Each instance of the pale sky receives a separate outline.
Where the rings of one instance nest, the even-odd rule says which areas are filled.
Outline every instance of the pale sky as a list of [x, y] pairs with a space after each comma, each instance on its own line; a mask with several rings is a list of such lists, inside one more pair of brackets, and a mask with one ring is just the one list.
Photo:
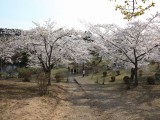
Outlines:
[[[84, 29], [84, 25], [81, 23], [104, 24], [113, 24], [111, 23], [117, 24], [122, 27], [127, 23], [127, 20], [124, 20], [122, 14], [119, 12], [115, 11], [115, 2], [111, 2], [108, 0], [0, 0], [0, 28], [9, 28], [30, 29], [34, 27], [35, 27], [32, 21], [40, 23], [42, 23], [50, 18], [51, 19], [56, 22], [57, 22], [58, 26], [64, 26], [67, 28], [69, 28]], [[159, 7], [160, 9], [160, 0], [154, 0], [158, 2], [156, 2], [156, 6], [149, 11], [146, 12], [145, 15], [140, 17], [143, 21], [143, 19], [148, 17], [152, 14], [155, 14], [157, 10], [158, 11], [160, 12]]]

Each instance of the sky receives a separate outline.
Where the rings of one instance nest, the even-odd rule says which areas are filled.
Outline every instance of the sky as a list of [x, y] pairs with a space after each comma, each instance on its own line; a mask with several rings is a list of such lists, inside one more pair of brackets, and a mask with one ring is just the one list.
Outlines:
[[[128, 21], [123, 19], [123, 15], [118, 11], [115, 11], [115, 7], [116, 3], [108, 0], [0, 0], [0, 28], [14, 28], [27, 30], [35, 27], [35, 25], [31, 22], [33, 21], [42, 24], [49, 19], [56, 22], [59, 27], [72, 28], [85, 30], [85, 24], [91, 23], [94, 24], [117, 24], [121, 27], [124, 27]], [[160, 13], [159, 7], [160, 9], [160, 0], [153, 0], [156, 1], [156, 6], [145, 13], [145, 15], [141, 16], [140, 19], [143, 20], [150, 16], [151, 14], [155, 14], [158, 10]]]

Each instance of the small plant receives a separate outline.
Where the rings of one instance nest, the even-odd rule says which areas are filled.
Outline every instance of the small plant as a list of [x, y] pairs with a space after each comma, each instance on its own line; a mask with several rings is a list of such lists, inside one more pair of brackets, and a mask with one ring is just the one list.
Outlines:
[[126, 89], [130, 89], [130, 77], [128, 76], [124, 76], [123, 80], [126, 85]]
[[154, 85], [155, 84], [155, 80], [154, 77], [147, 77], [147, 81], [148, 85]]
[[69, 78], [70, 74], [68, 70], [69, 69], [63, 68], [56, 68], [58, 69], [54, 69], [52, 73], [52, 74], [54, 77], [56, 82], [61, 82], [62, 80], [66, 80], [66, 82], [69, 82]]
[[109, 82], [115, 82], [116, 78], [115, 76], [111, 76], [111, 81]]
[[107, 76], [107, 72], [105, 70], [103, 73], [103, 77], [106, 77]]
[[130, 82], [130, 77], [128, 76], [124, 76], [123, 80], [125, 84], [131, 83]]
[[118, 69], [116, 72], [116, 76], [119, 76], [120, 75], [120, 71]]
[[24, 79], [22, 80], [25, 82], [29, 82], [32, 75], [32, 71], [30, 69], [26, 68], [20, 68], [18, 69], [19, 77]]
[[48, 93], [47, 80], [47, 75], [44, 73], [39, 73], [37, 77], [37, 82], [39, 93], [41, 96], [47, 94]]
[[31, 71], [26, 70], [23, 75], [24, 79], [24, 81], [29, 82], [32, 75]]
[[60, 81], [64, 80], [64, 75], [60, 72], [56, 73], [55, 76], [56, 82], [62, 82]]

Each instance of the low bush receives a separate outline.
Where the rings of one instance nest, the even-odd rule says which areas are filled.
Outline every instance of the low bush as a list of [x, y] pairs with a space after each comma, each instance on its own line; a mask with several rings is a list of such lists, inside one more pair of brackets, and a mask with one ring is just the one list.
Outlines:
[[147, 77], [147, 81], [148, 85], [154, 85], [155, 84], [155, 80], [154, 77]]
[[119, 76], [120, 75], [120, 71], [118, 69], [116, 72], [116, 76]]
[[130, 77], [128, 76], [124, 76], [123, 80], [125, 84], [129, 84], [130, 82]]
[[103, 77], [106, 77], [107, 76], [107, 72], [105, 70], [103, 73]]
[[111, 81], [109, 82], [115, 82], [116, 78], [115, 76], [111, 76]]
[[32, 75], [32, 71], [28, 68], [19, 68], [18, 71], [19, 77], [24, 79], [23, 80], [23, 81], [28, 82], [29, 82]]
[[124, 76], [123, 80], [126, 85], [126, 88], [127, 90], [130, 89], [130, 81], [131, 83], [130, 78], [129, 76]]
[[64, 80], [64, 76], [63, 73], [59, 72], [55, 74], [56, 83], [57, 82], [62, 82], [60, 81]]
[[69, 74], [68, 69], [62, 68], [57, 68], [59, 69], [54, 69], [52, 73], [52, 74], [54, 77], [56, 81], [56, 82], [60, 82], [65, 79], [68, 81]]

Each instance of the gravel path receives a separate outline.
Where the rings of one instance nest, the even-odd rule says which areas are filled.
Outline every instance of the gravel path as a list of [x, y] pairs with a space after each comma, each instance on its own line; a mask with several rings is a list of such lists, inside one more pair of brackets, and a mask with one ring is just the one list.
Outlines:
[[59, 84], [63, 85], [65, 89], [66, 87], [67, 94], [65, 95], [65, 99], [61, 100], [59, 104], [54, 113], [54, 120], [98, 120], [94, 113], [95, 113], [94, 109], [91, 109], [89, 105], [87, 104], [90, 100], [86, 95], [85, 91], [76, 83], [75, 82], [73, 77], [71, 77], [70, 80], [70, 82], [66, 84], [61, 83]]
[[158, 91], [154, 91], [153, 90], [154, 94], [152, 94], [152, 91], [147, 91], [143, 89], [145, 88], [139, 87], [128, 91], [124, 90], [120, 91], [112, 88], [115, 86], [111, 86], [101, 85], [96, 84], [92, 81], [85, 80], [85, 78], [80, 77], [76, 77], [76, 81], [80, 84], [79, 85], [74, 82], [72, 77], [69, 83], [65, 84], [64, 82], [63, 85], [65, 89], [66, 87], [67, 94], [65, 95], [65, 99], [61, 101], [54, 114], [55, 114], [54, 120], [160, 120], [160, 92]]

